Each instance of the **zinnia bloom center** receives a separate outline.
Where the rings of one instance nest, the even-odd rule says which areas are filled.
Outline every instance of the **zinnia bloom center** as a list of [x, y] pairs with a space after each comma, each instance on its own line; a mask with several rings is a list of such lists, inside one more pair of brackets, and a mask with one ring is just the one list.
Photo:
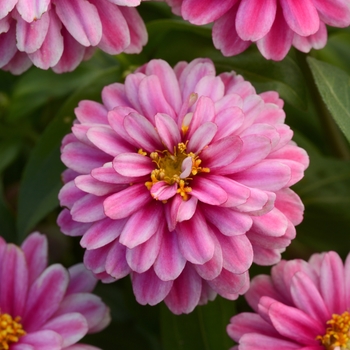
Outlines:
[[335, 314], [332, 315], [332, 319], [327, 322], [330, 326], [326, 330], [326, 334], [322, 336], [317, 336], [316, 339], [321, 341], [322, 345], [324, 345], [326, 350], [345, 350], [350, 349], [350, 315], [348, 310], [341, 315]]
[[0, 350], [5, 350], [9, 349], [11, 343], [18, 342], [19, 338], [20, 337], [26, 334], [22, 326], [19, 322], [21, 318], [18, 316], [13, 319], [9, 314], [5, 313], [4, 314], [0, 313]]
[[[201, 159], [192, 152], [186, 153], [187, 143], [179, 143], [174, 149], [173, 153], [169, 152], [168, 150], [152, 152], [149, 156], [158, 167], [151, 172], [151, 181], [146, 182], [145, 184], [149, 190], [151, 189], [154, 184], [160, 181], [163, 181], [170, 185], [174, 185], [176, 183], [178, 186], [177, 192], [181, 195], [183, 200], [188, 200], [188, 194], [193, 189], [188, 185], [195, 175], [201, 172], [206, 172], [207, 174], [210, 170], [209, 168], [201, 167]], [[139, 154], [147, 155], [146, 153], [139, 149]]]

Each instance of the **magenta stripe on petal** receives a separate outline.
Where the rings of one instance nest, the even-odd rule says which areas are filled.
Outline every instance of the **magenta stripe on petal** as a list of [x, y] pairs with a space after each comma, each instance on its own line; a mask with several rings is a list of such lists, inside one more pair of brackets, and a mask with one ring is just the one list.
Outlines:
[[71, 209], [71, 213], [73, 220], [85, 223], [88, 223], [103, 219], [105, 218], [103, 207], [105, 196], [98, 197], [91, 194], [87, 194], [87, 195], [76, 202]]
[[155, 167], [155, 165], [150, 158], [137, 153], [123, 153], [116, 156], [113, 161], [113, 167], [115, 171], [124, 176], [133, 177], [137, 177], [146, 175], [150, 175], [150, 174]]
[[210, 180], [210, 176], [204, 177], [197, 176], [193, 181], [192, 190], [190, 194], [196, 197], [200, 201], [212, 205], [219, 205], [224, 203], [227, 201], [228, 197], [227, 193], [218, 185], [213, 181]]
[[140, 206], [137, 211], [130, 216], [122, 231], [119, 239], [120, 243], [126, 246], [131, 249], [146, 241], [156, 233], [160, 228], [161, 221], [163, 213], [163, 207], [159, 204], [152, 205], [151, 204], [146, 206]]
[[155, 125], [157, 129], [159, 135], [167, 149], [172, 152], [174, 148], [181, 142], [181, 137], [179, 129], [176, 123], [173, 118], [166, 114], [162, 113], [158, 113], [155, 117]]
[[126, 246], [120, 244], [118, 240], [115, 240], [112, 245], [108, 253], [105, 265], [106, 271], [109, 275], [117, 279], [123, 278], [131, 272], [131, 270], [126, 260]]
[[147, 272], [141, 274], [133, 273], [132, 278], [133, 286], [133, 290], [137, 300], [141, 305], [147, 305], [145, 304], [155, 305], [162, 301], [167, 296], [173, 285], [173, 281], [163, 281], [158, 278], [151, 267]]
[[164, 281], [168, 281], [175, 280], [180, 274], [184, 268], [186, 263], [186, 259], [182, 255], [179, 247], [178, 240], [176, 232], [167, 232], [165, 229], [162, 237], [161, 246], [156, 260], [154, 264], [154, 270], [156, 274], [160, 279]]
[[25, 312], [22, 318], [23, 322], [22, 323], [28, 333], [37, 329], [43, 325], [57, 310], [63, 298], [69, 283], [69, 276], [67, 271], [61, 265], [55, 264], [47, 268], [40, 276], [30, 288], [28, 294], [26, 308]]
[[178, 237], [179, 246], [183, 256], [190, 262], [196, 264], [202, 264], [210, 260], [213, 256], [215, 248], [215, 243], [209, 232], [205, 219], [201, 213], [197, 210], [191, 220], [181, 222], [177, 226], [176, 230]]
[[83, 46], [95, 46], [100, 42], [102, 35], [102, 24], [96, 7], [87, 1], [81, 0], [60, 0], [55, 3], [56, 8], [56, 12], [58, 16], [71, 35]]
[[201, 295], [201, 279], [194, 269], [190, 264], [187, 264], [179, 277], [175, 280], [169, 293], [165, 299], [165, 302], [169, 309], [175, 314], [188, 313], [192, 312], [195, 307], [198, 303]]
[[152, 198], [149, 192], [144, 184], [135, 184], [122, 191], [119, 192], [108, 197], [103, 203], [104, 207], [105, 214], [112, 219], [121, 219], [129, 216], [138, 211], [142, 207], [152, 200]]

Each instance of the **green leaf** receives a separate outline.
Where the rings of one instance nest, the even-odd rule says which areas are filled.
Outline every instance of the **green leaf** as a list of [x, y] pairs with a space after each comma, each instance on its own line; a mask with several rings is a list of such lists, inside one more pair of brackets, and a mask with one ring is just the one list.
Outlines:
[[196, 307], [194, 311], [187, 315], [175, 315], [170, 312], [165, 305], [162, 305], [161, 312], [162, 343], [164, 350], [227, 350], [233, 345], [233, 341], [228, 336], [226, 332], [226, 327], [229, 323], [230, 318], [235, 314], [235, 302], [226, 300], [218, 296], [215, 301], [210, 302], [206, 305]]
[[17, 229], [19, 236], [22, 240], [36, 224], [58, 205], [58, 201], [57, 196], [62, 184], [60, 176], [65, 167], [60, 160], [60, 147], [63, 136], [69, 132], [74, 118], [73, 110], [81, 99], [100, 99], [101, 90], [104, 86], [116, 81], [120, 78], [119, 70], [119, 66], [97, 71], [86, 84], [80, 87], [65, 103], [42, 135], [34, 149], [25, 168], [19, 196]]
[[342, 70], [327, 63], [322, 62], [310, 57], [307, 60], [319, 91], [324, 101], [332, 116], [350, 143], [350, 77]]
[[13, 215], [9, 209], [9, 208], [3, 195], [2, 183], [1, 185], [0, 183], [0, 219], [1, 237], [2, 237], [8, 242], [15, 242], [16, 240], [15, 220]]
[[5, 140], [1, 142], [0, 143], [0, 174], [14, 161], [18, 154], [20, 150], [21, 146], [21, 144], [19, 140]]
[[36, 111], [41, 106], [55, 99], [65, 97], [84, 86], [94, 79], [97, 79], [102, 69], [117, 63], [114, 58], [110, 58], [102, 53], [98, 52], [92, 59], [87, 62], [83, 62], [77, 69], [70, 73], [56, 74], [50, 70], [46, 71], [33, 67], [22, 76], [14, 88], [7, 119], [13, 122], [25, 117]]

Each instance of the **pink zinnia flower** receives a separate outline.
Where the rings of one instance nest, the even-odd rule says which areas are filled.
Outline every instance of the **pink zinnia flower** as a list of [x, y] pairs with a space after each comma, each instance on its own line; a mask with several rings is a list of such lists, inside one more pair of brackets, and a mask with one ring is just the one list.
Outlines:
[[327, 39], [327, 32], [326, 25], [337, 27], [346, 27], [350, 25], [350, 2], [345, 0], [224, 0], [166, 0], [176, 13], [193, 24], [201, 25], [214, 22], [212, 35], [215, 47], [220, 50], [226, 56], [236, 55], [246, 50], [255, 41], [258, 48], [265, 58], [278, 61], [284, 58], [292, 45], [302, 52], [309, 52], [311, 48], [320, 49], [325, 46]]
[[72, 129], [73, 133], [66, 136], [62, 146], [62, 160], [68, 168], [63, 177], [65, 184], [59, 195], [61, 205], [66, 207], [59, 216], [58, 223], [65, 234], [76, 236], [82, 235], [81, 244], [86, 250], [84, 260], [87, 267], [103, 280], [112, 281], [131, 274], [134, 292], [140, 304], [156, 304], [163, 300], [174, 313], [190, 312], [198, 304], [214, 298], [217, 293], [233, 300], [246, 291], [249, 283], [248, 270], [253, 261], [260, 264], [273, 264], [280, 260], [280, 254], [295, 236], [295, 225], [302, 221], [303, 206], [299, 198], [289, 187], [301, 179], [309, 161], [306, 153], [291, 141], [292, 131], [284, 123], [283, 103], [274, 91], [257, 95], [252, 85], [233, 72], [216, 76], [214, 64], [208, 59], [197, 59], [189, 63], [181, 62], [173, 69], [163, 60], [153, 60], [125, 78], [125, 84], [118, 83], [105, 87], [102, 93], [103, 104], [83, 100], [75, 110], [77, 120]]
[[19, 74], [26, 70], [33, 64], [42, 69], [52, 68], [56, 73], [60, 73], [74, 70], [82, 60], [91, 56], [95, 47], [113, 55], [123, 52], [130, 53], [139, 53], [147, 40], [147, 34], [145, 26], [136, 9], [130, 7], [139, 5], [142, 0], [42, 0], [38, 1], [26, 0], [5, 0], [0, 3], [0, 68], [10, 71], [15, 74]]
[[251, 286], [245, 297], [256, 313], [244, 313], [236, 315], [231, 319], [231, 323], [227, 328], [228, 334], [240, 344], [232, 349], [239, 350], [281, 350], [345, 350], [350, 348], [350, 253], [348, 256], [344, 266], [340, 257], [334, 252], [313, 255], [308, 262], [301, 260], [282, 261], [271, 269], [271, 277], [266, 275], [259, 275], [252, 279]]
[[63, 266], [56, 264], [47, 267], [47, 254], [48, 250], [46, 237], [38, 233], [32, 233], [23, 243], [20, 248], [13, 244], [7, 244], [0, 236], [0, 273], [1, 277], [0, 292], [0, 349], [21, 350], [42, 350], [46, 349], [55, 350], [99, 350], [95, 347], [83, 344], [76, 344], [85, 334], [99, 331], [106, 327], [110, 320], [109, 311], [100, 298], [90, 293], [98, 280], [81, 264], [73, 266], [67, 270]]

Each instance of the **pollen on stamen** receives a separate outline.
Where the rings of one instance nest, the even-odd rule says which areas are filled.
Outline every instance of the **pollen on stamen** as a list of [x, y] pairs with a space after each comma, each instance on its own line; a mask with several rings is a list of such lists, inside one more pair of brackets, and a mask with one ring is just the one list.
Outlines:
[[[177, 184], [177, 188], [176, 193], [180, 195], [184, 201], [189, 199], [189, 193], [193, 190], [188, 184], [194, 179], [188, 175], [194, 176], [202, 172], [207, 173], [211, 170], [204, 167], [200, 167], [201, 161], [198, 156], [192, 152], [186, 152], [188, 141], [184, 143], [182, 142], [175, 146], [172, 153], [167, 150], [151, 152], [149, 156], [156, 165], [158, 167], [150, 173], [151, 181], [145, 182], [145, 186], [152, 192], [153, 185], [160, 181], [163, 181], [170, 186]], [[156, 195], [152, 194], [152, 197], [158, 200]], [[193, 164], [187, 164], [191, 160]]]
[[326, 328], [326, 333], [322, 336], [320, 335], [316, 337], [316, 340], [319, 340], [325, 348], [327, 350], [350, 350], [350, 315], [348, 311], [345, 311], [342, 315], [334, 314], [333, 313], [332, 318], [326, 323], [330, 326]]
[[27, 333], [23, 330], [22, 324], [20, 322], [21, 318], [17, 316], [18, 317], [12, 318], [10, 314], [5, 313], [1, 314], [0, 312], [0, 350], [6, 350], [10, 349], [10, 344], [18, 342], [20, 337]]

